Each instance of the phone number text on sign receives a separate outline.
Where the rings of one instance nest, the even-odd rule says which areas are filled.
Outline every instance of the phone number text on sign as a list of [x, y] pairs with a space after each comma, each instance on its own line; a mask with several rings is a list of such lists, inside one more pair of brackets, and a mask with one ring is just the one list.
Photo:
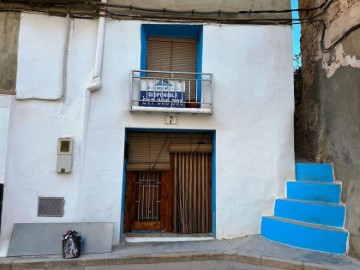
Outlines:
[[140, 91], [140, 100], [139, 105], [141, 106], [154, 107], [166, 107], [179, 108], [183, 108], [185, 107], [184, 100], [184, 92], [177, 92], [173, 91], [169, 92], [161, 91], [153, 91], [149, 90], [151, 91]]

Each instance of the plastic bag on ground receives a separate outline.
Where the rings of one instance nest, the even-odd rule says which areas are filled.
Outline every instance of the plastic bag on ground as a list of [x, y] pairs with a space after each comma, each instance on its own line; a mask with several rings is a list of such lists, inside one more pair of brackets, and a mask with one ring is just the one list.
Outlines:
[[77, 232], [75, 231], [68, 230], [63, 236], [62, 244], [63, 258], [66, 259], [78, 258], [80, 256], [81, 248], [81, 237], [77, 235]]

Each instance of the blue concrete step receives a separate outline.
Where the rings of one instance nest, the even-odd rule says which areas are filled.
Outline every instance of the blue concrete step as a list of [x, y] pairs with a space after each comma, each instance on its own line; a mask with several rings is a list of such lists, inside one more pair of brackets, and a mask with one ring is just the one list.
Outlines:
[[291, 199], [302, 200], [314, 201], [332, 203], [339, 203], [341, 196], [341, 184], [337, 183], [331, 183], [317, 182], [309, 181], [311, 182], [299, 181], [287, 181], [287, 198]]
[[284, 199], [277, 199], [275, 202], [274, 216], [299, 221], [304, 222], [322, 225], [340, 227], [344, 227], [345, 211], [345, 207], [341, 205], [315, 202], [304, 201]]
[[333, 174], [332, 165], [330, 164], [323, 164], [303, 163], [296, 163], [296, 180], [299, 181], [307, 181], [328, 182], [333, 182], [334, 178], [333, 179]]
[[276, 217], [263, 217], [261, 224], [261, 236], [265, 238], [292, 246], [314, 250], [339, 254], [345, 254], [346, 252], [348, 232], [338, 228], [329, 227], [318, 225], [309, 224]]

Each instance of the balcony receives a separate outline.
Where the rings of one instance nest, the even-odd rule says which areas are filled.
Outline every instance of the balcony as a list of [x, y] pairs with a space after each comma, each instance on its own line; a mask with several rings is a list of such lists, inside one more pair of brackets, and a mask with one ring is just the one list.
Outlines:
[[212, 99], [213, 100], [212, 74], [206, 73], [176, 72], [141, 70], [131, 70], [130, 107], [130, 111], [153, 112], [193, 113], [194, 114], [213, 114], [213, 109]]

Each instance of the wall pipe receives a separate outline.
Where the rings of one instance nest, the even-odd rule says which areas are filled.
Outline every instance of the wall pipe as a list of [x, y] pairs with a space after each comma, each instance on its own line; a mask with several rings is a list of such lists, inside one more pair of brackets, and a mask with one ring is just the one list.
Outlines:
[[[101, 78], [102, 67], [103, 57], [103, 50], [104, 46], [106, 13], [102, 8], [99, 13], [97, 40], [96, 46], [95, 59], [93, 73], [91, 80], [88, 86], [84, 89], [83, 94], [82, 114], [81, 129], [81, 179], [83, 176], [86, 150], [87, 138], [88, 127], [91, 105], [91, 93], [100, 89], [102, 85]], [[108, 0], [101, 0], [101, 3], [106, 3]]]

